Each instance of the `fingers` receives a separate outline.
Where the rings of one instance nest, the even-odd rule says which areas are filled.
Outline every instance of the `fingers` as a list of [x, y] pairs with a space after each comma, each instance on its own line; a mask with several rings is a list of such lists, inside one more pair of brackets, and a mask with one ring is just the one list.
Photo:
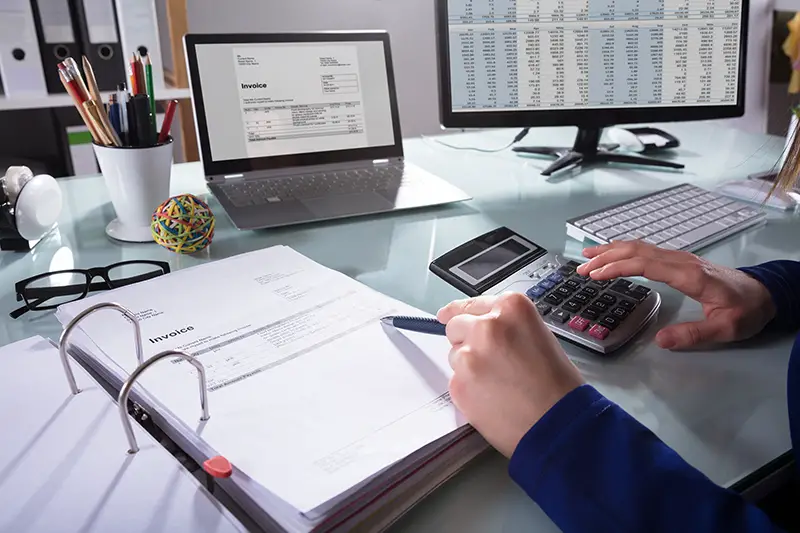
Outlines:
[[678, 350], [690, 348], [704, 343], [727, 342], [733, 340], [730, 323], [725, 320], [707, 320], [698, 322], [684, 323], [666, 327], [657, 334], [656, 339], [657, 344], [663, 349]]
[[474, 298], [454, 301], [438, 311], [437, 318], [442, 323], [447, 324], [456, 316], [465, 314], [478, 315], [488, 313], [493, 307], [498, 297], [489, 295]]
[[454, 317], [447, 322], [446, 331], [446, 335], [449, 342], [455, 347], [457, 347], [464, 343], [470, 333], [474, 328], [479, 319], [478, 316], [470, 314], [462, 314]]
[[679, 252], [666, 251], [645, 243], [627, 241], [629, 242], [617, 242], [584, 250], [584, 255], [592, 259], [577, 268], [578, 273], [582, 275], [588, 275], [592, 272], [597, 270], [612, 262], [635, 257], [658, 258], [664, 260], [676, 260], [675, 254], [679, 254]]

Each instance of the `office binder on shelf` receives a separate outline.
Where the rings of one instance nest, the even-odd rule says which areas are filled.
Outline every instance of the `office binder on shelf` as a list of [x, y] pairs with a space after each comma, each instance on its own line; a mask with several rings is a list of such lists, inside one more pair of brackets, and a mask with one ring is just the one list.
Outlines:
[[[438, 337], [386, 332], [378, 319], [390, 309], [400, 313], [420, 312], [316, 263], [283, 245], [187, 269], [60, 307], [55, 316], [66, 325], [96, 305], [113, 301], [126, 308], [125, 317], [113, 314], [90, 316], [69, 334], [68, 352], [123, 397], [129, 394], [167, 436], [199, 464], [223, 454], [233, 465], [230, 477], [214, 480], [219, 490], [230, 497], [257, 526], [268, 531], [305, 533], [332, 532], [381, 532], [485, 449], [487, 444], [456, 411], [447, 394], [447, 341]], [[187, 352], [204, 366], [212, 405], [210, 419], [201, 422], [196, 404], [197, 386], [193, 370], [178, 359], [155, 364], [132, 385], [126, 384], [129, 376], [168, 350]], [[202, 312], [174, 305], [175, 295], [197, 285], [199, 279], [206, 285]], [[124, 332], [133, 320], [140, 327], [141, 340], [134, 345]], [[241, 302], [234, 310], [223, 302]], [[224, 317], [213, 310], [225, 308]], [[141, 358], [134, 356], [141, 345]]]
[[5, 407], [0, 410], [0, 473], [0, 500], [4, 503], [0, 517], [0, 531], [39, 533], [66, 531], [101, 533], [123, 530], [130, 533], [145, 533], [153, 530], [216, 533], [245, 532], [245, 527], [228, 511], [160, 444], [135, 422], [131, 427], [141, 450], [131, 455], [117, 405], [104, 389], [73, 361], [70, 366], [80, 393], [72, 395], [56, 347], [40, 336], [0, 347], [0, 401]]
[[116, 0], [116, 11], [124, 58], [130, 58], [133, 54], [138, 53], [143, 56], [149, 53], [153, 66], [153, 83], [156, 91], [165, 87], [163, 64], [156, 9], [154, 0]]
[[42, 64], [48, 92], [52, 94], [64, 93], [65, 90], [60, 80], [57, 65], [67, 57], [80, 57], [80, 46], [75, 34], [75, 30], [68, 0], [31, 0], [38, 38]]
[[122, 51], [114, 8], [114, 0], [70, 0], [74, 17], [78, 30], [83, 54], [87, 57], [92, 65], [98, 86], [101, 91], [107, 91], [114, 90], [118, 84], [126, 81], [126, 61]]
[[47, 91], [33, 13], [29, 0], [4, 0], [0, 6], [0, 76], [2, 80], [3, 93], [8, 97], [29, 97], [46, 95]]

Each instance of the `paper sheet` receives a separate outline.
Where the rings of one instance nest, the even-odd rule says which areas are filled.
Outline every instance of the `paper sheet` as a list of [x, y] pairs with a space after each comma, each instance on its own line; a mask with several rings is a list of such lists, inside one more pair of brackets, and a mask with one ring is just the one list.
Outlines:
[[[59, 315], [63, 321], [99, 301], [116, 301], [140, 315], [146, 358], [168, 348], [186, 349], [206, 365], [209, 381], [211, 420], [201, 425], [195, 370], [183, 361], [165, 361], [149, 369], [141, 378], [142, 385], [240, 470], [302, 512], [311, 511], [429, 443], [463, 426], [465, 421], [450, 402], [447, 389], [451, 373], [447, 361], [448, 344], [445, 338], [402, 333], [385, 329], [378, 320], [387, 313], [415, 314], [419, 311], [380, 294], [339, 273], [326, 269], [288, 248], [276, 247], [197, 267], [64, 306]], [[119, 315], [103, 311], [85, 320], [82, 330], [128, 374], [135, 365], [129, 324]]]

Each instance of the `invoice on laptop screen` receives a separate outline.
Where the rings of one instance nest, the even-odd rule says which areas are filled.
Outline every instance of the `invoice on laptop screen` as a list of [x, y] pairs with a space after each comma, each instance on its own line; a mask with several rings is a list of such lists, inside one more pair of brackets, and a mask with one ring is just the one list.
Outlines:
[[337, 42], [197, 44], [196, 51], [212, 160], [222, 161], [387, 146], [395, 144], [389, 85], [383, 42], [378, 41]]

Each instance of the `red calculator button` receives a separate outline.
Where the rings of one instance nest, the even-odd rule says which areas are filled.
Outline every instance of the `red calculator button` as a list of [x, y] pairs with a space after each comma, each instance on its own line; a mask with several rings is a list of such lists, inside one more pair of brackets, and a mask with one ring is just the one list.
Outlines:
[[588, 332], [589, 335], [600, 340], [605, 340], [611, 331], [607, 328], [596, 323]]
[[590, 321], [584, 318], [577, 316], [575, 316], [569, 323], [570, 328], [574, 329], [574, 330], [582, 332], [586, 330], [590, 323]]

